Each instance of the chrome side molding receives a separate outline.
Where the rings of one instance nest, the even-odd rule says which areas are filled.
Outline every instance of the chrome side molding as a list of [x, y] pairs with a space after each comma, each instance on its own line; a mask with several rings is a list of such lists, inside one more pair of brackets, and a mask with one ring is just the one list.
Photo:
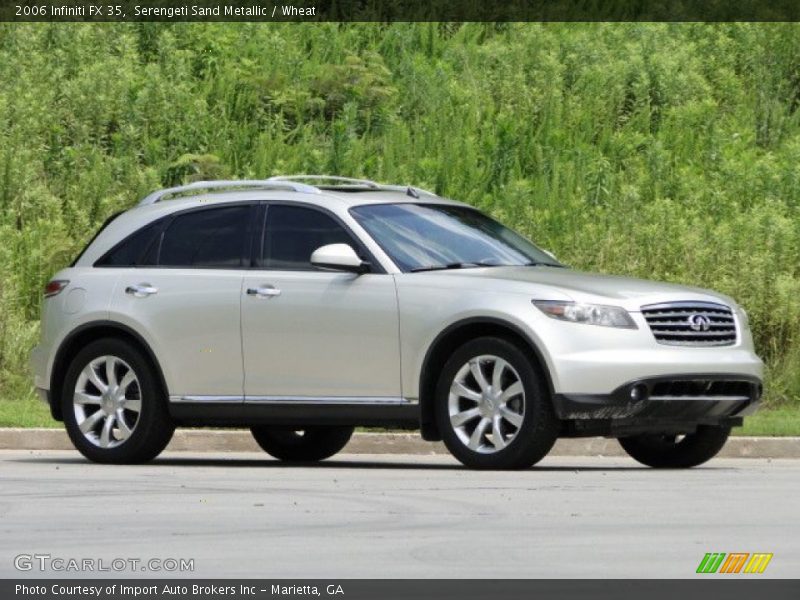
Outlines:
[[215, 396], [170, 396], [169, 399], [170, 403], [183, 404], [203, 403], [204, 404], [238, 404], [243, 402], [244, 398], [241, 396], [224, 396], [219, 395]]
[[188, 395], [186, 396], [170, 396], [170, 402], [178, 404], [285, 404], [312, 405], [411, 405], [418, 403], [404, 397], [346, 397], [342, 396], [330, 397], [304, 396], [214, 396]]

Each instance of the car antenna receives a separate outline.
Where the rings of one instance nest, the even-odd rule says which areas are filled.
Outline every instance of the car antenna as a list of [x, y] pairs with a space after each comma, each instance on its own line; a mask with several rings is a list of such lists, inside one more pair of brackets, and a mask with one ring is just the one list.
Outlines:
[[413, 187], [409, 186], [407, 189], [406, 193], [407, 195], [416, 199], [419, 199], [419, 194]]

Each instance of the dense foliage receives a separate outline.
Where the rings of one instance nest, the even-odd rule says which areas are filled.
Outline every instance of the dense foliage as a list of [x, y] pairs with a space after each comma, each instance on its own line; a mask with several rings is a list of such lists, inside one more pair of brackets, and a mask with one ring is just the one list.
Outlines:
[[748, 309], [760, 352], [768, 360], [770, 403], [800, 403], [800, 112], [800, 28], [796, 25], [750, 24], [402, 24], [312, 25], [212, 24], [5, 25], [0, 27], [0, 395], [32, 402], [26, 355], [36, 339], [42, 285], [52, 273], [69, 262], [108, 215], [128, 206], [153, 188], [199, 177], [258, 177], [299, 172], [340, 174], [415, 184], [475, 204], [522, 231], [575, 267], [707, 286], [732, 295]]

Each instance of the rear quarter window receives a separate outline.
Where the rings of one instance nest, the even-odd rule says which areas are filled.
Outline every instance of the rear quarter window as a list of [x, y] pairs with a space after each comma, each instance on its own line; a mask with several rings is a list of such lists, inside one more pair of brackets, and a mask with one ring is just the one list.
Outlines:
[[129, 236], [119, 243], [96, 262], [95, 266], [117, 267], [149, 265], [154, 263], [154, 255], [153, 248], [157, 246], [157, 241], [162, 231], [165, 221], [161, 219], [143, 227]]
[[87, 250], [97, 238], [103, 230], [105, 230], [115, 219], [121, 215], [125, 211], [120, 211], [113, 214], [108, 218], [104, 221], [100, 228], [99, 228], [77, 256], [75, 258], [69, 266], [74, 267], [81, 258], [86, 252]]

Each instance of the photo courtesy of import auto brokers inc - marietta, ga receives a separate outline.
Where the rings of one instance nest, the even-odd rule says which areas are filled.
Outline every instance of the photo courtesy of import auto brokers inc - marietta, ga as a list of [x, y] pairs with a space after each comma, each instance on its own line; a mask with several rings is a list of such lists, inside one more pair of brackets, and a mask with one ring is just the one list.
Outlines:
[[558, 437], [616, 437], [629, 456], [651, 467], [694, 467], [714, 457], [743, 417], [755, 410], [762, 392], [762, 362], [754, 353], [746, 312], [729, 297], [704, 289], [575, 271], [521, 236], [473, 208], [417, 188], [329, 176], [302, 175], [251, 181], [205, 181], [151, 193], [134, 208], [110, 218], [70, 267], [58, 272], [46, 286], [40, 342], [31, 355], [36, 387], [81, 454], [97, 462], [128, 463], [150, 460], [164, 450], [176, 426], [248, 427], [265, 452], [285, 461], [317, 461], [341, 451], [357, 426], [418, 428], [425, 440], [442, 440], [457, 459], [472, 468], [515, 469], [530, 467], [546, 455]]

